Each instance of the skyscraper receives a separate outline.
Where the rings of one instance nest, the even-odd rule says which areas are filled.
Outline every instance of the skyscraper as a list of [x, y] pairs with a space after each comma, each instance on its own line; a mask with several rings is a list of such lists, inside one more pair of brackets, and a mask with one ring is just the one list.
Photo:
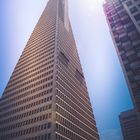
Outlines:
[[136, 0], [106, 0], [106, 2], [104, 5], [104, 10], [106, 15], [112, 38], [113, 39], [116, 50], [119, 57], [120, 62], [123, 69], [124, 74], [129, 87], [132, 99], [135, 107], [139, 115], [140, 113], [140, 34], [138, 24], [139, 26], [140, 20], [140, 1]]
[[140, 136], [139, 129], [140, 131], [140, 126], [138, 122], [137, 114], [136, 114], [135, 110], [131, 109], [133, 110], [129, 110], [121, 113], [119, 117], [120, 118], [121, 126], [123, 134], [124, 140], [139, 140]]
[[[110, 31], [115, 47], [117, 53], [124, 73], [130, 92], [134, 106], [136, 117], [132, 117], [135, 118], [135, 123], [136, 121], [140, 127], [140, 0], [106, 0], [105, 4], [103, 5], [105, 14], [106, 16]], [[131, 123], [127, 123], [125, 121], [121, 121], [120, 120], [121, 124], [121, 126], [126, 126], [122, 128], [125, 129], [129, 128], [130, 131], [133, 132], [133, 135], [136, 135], [136, 131], [132, 131], [137, 128], [137, 132], [140, 133], [140, 131], [139, 127], [131, 126]], [[124, 117], [128, 119], [131, 115], [127, 113], [122, 113], [121, 117]], [[139, 140], [140, 136], [137, 136], [137, 140]], [[124, 133], [128, 131], [127, 130], [122, 132]], [[129, 134], [123, 134], [125, 136]], [[122, 124], [123, 123], [125, 123], [126, 124]], [[128, 138], [125, 139], [128, 140]]]
[[99, 138], [93, 113], [84, 77], [82, 70], [73, 35], [68, 15], [68, 0], [49, 0], [49, 1], [28, 42], [18, 62], [2, 96], [0, 99], [0, 140], [99, 140]]
[[123, 4], [125, 9], [130, 17], [135, 26], [139, 33], [140, 33], [140, 1], [138, 0], [126, 0]]

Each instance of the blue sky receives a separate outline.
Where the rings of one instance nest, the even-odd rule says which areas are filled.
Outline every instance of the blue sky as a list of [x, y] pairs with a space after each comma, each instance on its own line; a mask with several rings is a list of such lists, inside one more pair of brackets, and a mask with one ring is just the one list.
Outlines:
[[[105, 17], [102, 7], [103, 1], [101, 0], [69, 0], [69, 13], [72, 26], [81, 61], [87, 84], [92, 103], [97, 125], [100, 135], [101, 140], [122, 140], [119, 121], [118, 116], [120, 112], [132, 108], [132, 104], [128, 90], [122, 71], [115, 49], [113, 45]], [[0, 15], [1, 19], [0, 24], [0, 95], [2, 95], [4, 89], [25, 46], [41, 14], [45, 7], [48, 0], [1, 0], [0, 7]]]

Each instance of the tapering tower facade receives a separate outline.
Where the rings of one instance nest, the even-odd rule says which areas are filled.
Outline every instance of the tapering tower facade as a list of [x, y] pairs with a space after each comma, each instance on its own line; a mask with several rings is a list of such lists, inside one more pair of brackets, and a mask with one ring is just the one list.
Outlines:
[[0, 139], [3, 140], [99, 140], [99, 138], [93, 113], [85, 81], [76, 47], [68, 15], [68, 0], [49, 0], [49, 1], [28, 42], [18, 62], [3, 94], [0, 100]]

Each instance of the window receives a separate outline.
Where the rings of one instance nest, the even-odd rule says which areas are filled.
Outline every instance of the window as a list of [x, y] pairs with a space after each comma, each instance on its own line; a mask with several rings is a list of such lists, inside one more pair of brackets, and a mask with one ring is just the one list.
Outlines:
[[82, 83], [84, 78], [83, 74], [81, 73], [77, 70], [76, 69], [75, 76], [80, 83]]
[[126, 27], [127, 32], [131, 32], [136, 29], [134, 25], [129, 25], [131, 26]]
[[128, 6], [131, 6], [133, 4], [131, 3], [133, 2], [130, 1], [126, 2], [127, 7]]
[[51, 133], [48, 133], [48, 139], [51, 139]]
[[64, 53], [60, 52], [58, 57], [59, 57], [60, 62], [64, 65], [67, 66], [68, 66], [69, 60], [65, 55]]
[[51, 123], [49, 121], [48, 126], [48, 128], [51, 128]]
[[133, 8], [130, 8], [131, 13], [134, 13], [138, 11], [139, 10], [135, 7], [131, 7]]
[[140, 19], [140, 13], [136, 15], [133, 17], [137, 20], [135, 21], [139, 21]]
[[121, 42], [125, 42], [129, 41], [129, 37], [128, 36], [124, 36], [120, 38], [121, 40]]
[[131, 21], [129, 17], [128, 17], [122, 20], [123, 25], [124, 24], [126, 24], [130, 22]]

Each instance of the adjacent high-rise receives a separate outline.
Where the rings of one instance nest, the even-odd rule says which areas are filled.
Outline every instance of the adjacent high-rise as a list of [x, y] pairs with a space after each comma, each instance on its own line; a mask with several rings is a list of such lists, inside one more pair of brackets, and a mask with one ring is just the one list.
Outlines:
[[68, 0], [49, 0], [49, 1], [26, 46], [18, 62], [3, 94], [0, 100], [0, 140], [99, 140], [96, 124], [91, 105], [84, 77], [81, 66], [76, 47], [68, 15]]
[[137, 116], [136, 111], [132, 109], [133, 110], [129, 110], [121, 113], [119, 117], [120, 118], [120, 122], [123, 134], [124, 140], [139, 140], [140, 136], [139, 129], [140, 131], [140, 125], [139, 125]]
[[[107, 20], [110, 30], [111, 35], [121, 64], [127, 83], [129, 88], [133, 103], [134, 103], [134, 108], [136, 115], [137, 113], [135, 121], [140, 125], [140, 0], [106, 0], [106, 1], [103, 7], [104, 7], [104, 11], [106, 15]], [[130, 126], [129, 127], [130, 123], [127, 123], [128, 126], [123, 128], [131, 128], [133, 133], [137, 132], [133, 131], [134, 127]], [[137, 127], [137, 131], [140, 133], [140, 127]], [[136, 140], [140, 139], [139, 135]], [[121, 124], [121, 126], [127, 125], [125, 124]], [[129, 113], [126, 113], [125, 116], [127, 119], [126, 115]], [[121, 123], [125, 122], [126, 121], [121, 121]], [[125, 132], [127, 131], [123, 131], [123, 133]], [[127, 139], [125, 140], [128, 140], [128, 136]], [[126, 135], [128, 134], [123, 134]]]
[[110, 30], [115, 46], [120, 61], [129, 87], [133, 102], [138, 112], [140, 113], [140, 34], [139, 30], [140, 22], [140, 1], [138, 0], [107, 0], [105, 4], [104, 5], [104, 9], [107, 19]]

